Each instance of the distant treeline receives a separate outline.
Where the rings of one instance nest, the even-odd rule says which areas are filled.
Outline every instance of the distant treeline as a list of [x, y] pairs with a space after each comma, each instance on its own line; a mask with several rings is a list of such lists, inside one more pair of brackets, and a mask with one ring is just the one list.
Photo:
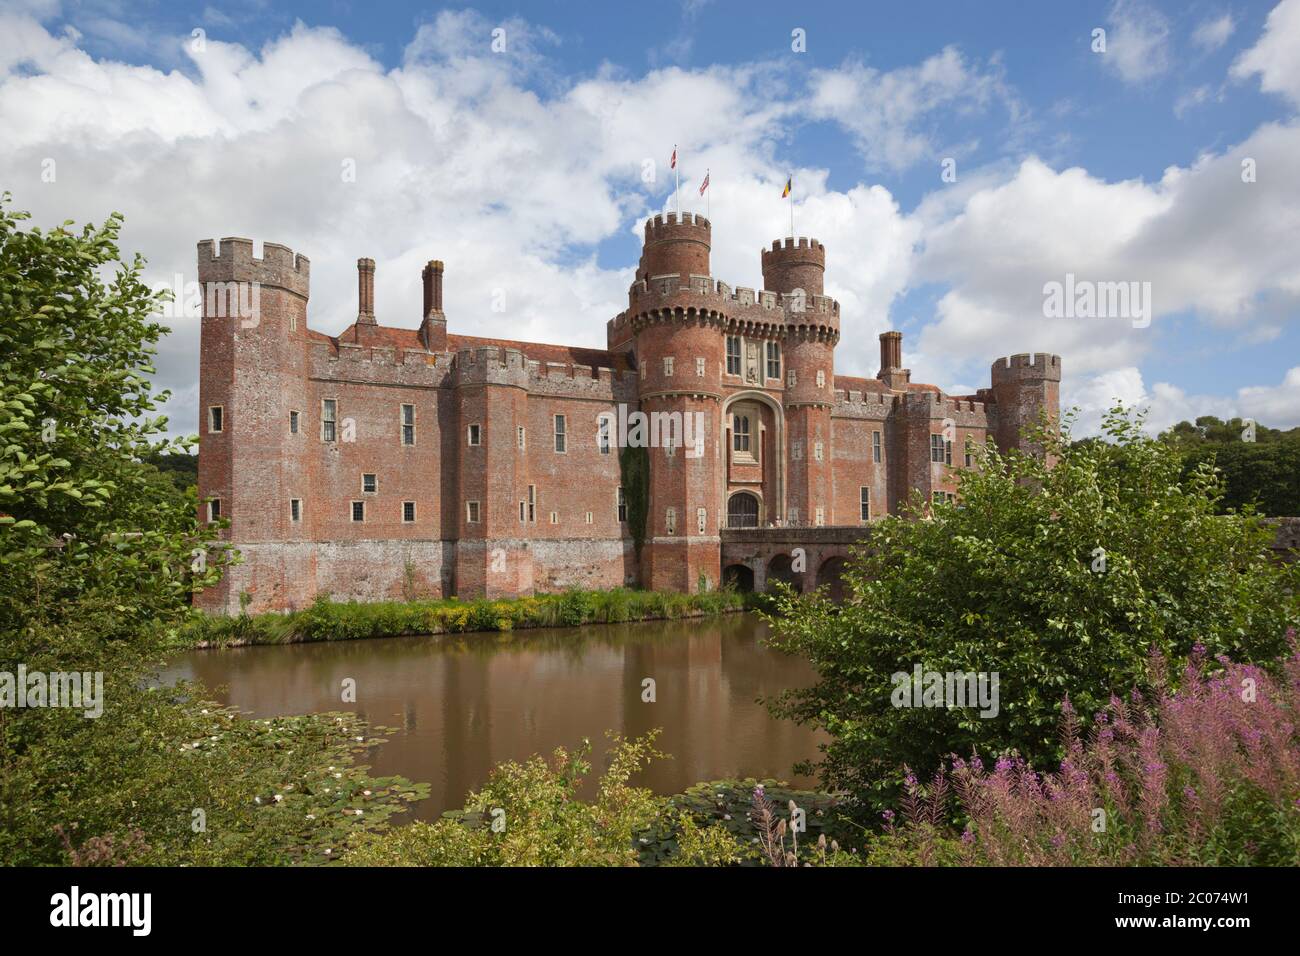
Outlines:
[[1271, 516], [1300, 516], [1300, 427], [1284, 431], [1258, 424], [1254, 426], [1254, 441], [1245, 440], [1247, 422], [1236, 418], [1226, 422], [1211, 416], [1202, 416], [1193, 423], [1185, 421], [1160, 434], [1160, 440], [1178, 448], [1184, 456], [1183, 474], [1187, 475], [1202, 462], [1212, 461], [1223, 474], [1225, 492], [1219, 510], [1237, 509], [1252, 503], [1264, 514]]

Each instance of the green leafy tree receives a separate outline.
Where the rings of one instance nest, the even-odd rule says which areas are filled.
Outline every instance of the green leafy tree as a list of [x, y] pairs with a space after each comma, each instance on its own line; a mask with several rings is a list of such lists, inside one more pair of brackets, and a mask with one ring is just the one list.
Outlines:
[[[1143, 436], [1140, 419], [1117, 407], [1104, 420], [1107, 441], [1070, 444], [1067, 434], [1038, 429], [1034, 437], [1056, 461], [1052, 467], [1030, 453], [983, 451], [979, 469], [960, 473], [959, 505], [935, 505], [932, 518], [891, 517], [874, 526], [869, 548], [858, 553], [845, 572], [852, 598], [841, 608], [818, 596], [806, 601], [787, 594], [773, 623], [775, 646], [807, 657], [819, 671], [816, 685], [786, 693], [774, 706], [779, 714], [823, 728], [831, 735], [819, 768], [827, 785], [853, 793], [866, 806], [884, 807], [897, 791], [901, 767], [932, 768], [950, 754], [1017, 752], [1040, 767], [1059, 759], [1057, 731], [1066, 694], [1084, 716], [1101, 711], [1112, 694], [1146, 686], [1146, 665], [1153, 650], [1176, 666], [1186, 659], [1195, 642], [1240, 661], [1273, 661], [1284, 649], [1286, 629], [1300, 617], [1297, 593], [1300, 565], [1281, 565], [1268, 555], [1273, 531], [1250, 511], [1218, 516], [1221, 483], [1207, 464], [1182, 477], [1180, 455], [1169, 445]], [[894, 674], [911, 672], [918, 663], [924, 672], [998, 672], [999, 704], [996, 716], [982, 717], [978, 708], [896, 706]]]
[[[283, 862], [311, 844], [304, 827], [340, 842], [345, 835], [330, 831], [347, 817], [332, 813], [338, 787], [314, 786], [331, 761], [356, 778], [351, 745], [366, 740], [355, 718], [305, 719], [274, 727], [219, 720], [194, 687], [148, 689], [151, 677], [181, 644], [179, 629], [191, 616], [190, 591], [214, 583], [228, 559], [214, 544], [215, 529], [197, 524], [194, 496], [182, 494], [148, 460], [186, 446], [161, 440], [167, 420], [154, 414], [166, 395], [150, 394], [151, 356], [165, 327], [152, 318], [162, 301], [141, 282], [143, 259], [121, 262], [116, 244], [122, 218], [115, 214], [99, 227], [22, 230], [6, 194], [0, 202], [0, 564], [0, 674], [71, 672], [102, 675], [102, 715], [88, 719], [85, 708], [0, 706], [0, 861], [9, 863], [110, 862]], [[413, 795], [402, 783], [369, 786], [375, 812], [351, 815], [350, 828], [381, 822], [389, 805]], [[203, 810], [204, 827], [196, 827], [195, 810]], [[308, 812], [321, 824], [306, 827]], [[278, 747], [297, 752], [291, 760]]]
[[1239, 510], [1253, 504], [1261, 513], [1272, 516], [1300, 516], [1300, 427], [1285, 431], [1257, 424], [1253, 429], [1253, 441], [1245, 441], [1246, 424], [1241, 418], [1225, 422], [1211, 416], [1202, 416], [1193, 423], [1183, 421], [1161, 434], [1160, 439], [1183, 453], [1183, 475], [1188, 477], [1206, 463], [1216, 467], [1222, 475], [1223, 495], [1219, 503], [1220, 512]]

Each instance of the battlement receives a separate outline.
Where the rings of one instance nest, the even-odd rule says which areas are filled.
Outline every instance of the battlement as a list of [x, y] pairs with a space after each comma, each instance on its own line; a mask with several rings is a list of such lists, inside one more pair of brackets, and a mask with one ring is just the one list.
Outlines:
[[825, 266], [825, 248], [816, 238], [800, 237], [787, 237], [783, 239], [773, 240], [770, 249], [761, 250], [761, 258], [766, 267], [767, 262], [786, 261], [814, 262]]
[[283, 289], [305, 298], [309, 296], [310, 276], [310, 260], [304, 255], [295, 253], [289, 247], [276, 243], [264, 243], [261, 257], [255, 257], [253, 240], [240, 237], [226, 237], [217, 242], [205, 239], [197, 244], [199, 282], [255, 282], [262, 286]]
[[733, 288], [721, 281], [713, 281], [709, 277], [693, 275], [684, 280], [680, 274], [666, 274], [635, 281], [629, 289], [630, 310], [612, 320], [610, 328], [619, 331], [642, 309], [682, 307], [713, 308], [728, 317], [761, 322], [780, 322], [795, 325], [806, 325], [810, 316], [822, 316], [821, 324], [838, 326], [839, 302], [824, 295], [803, 295], [742, 287]]
[[995, 361], [991, 368], [991, 381], [994, 386], [1005, 383], [1044, 381], [1060, 382], [1061, 378], [1061, 356], [1045, 353], [1019, 353]]
[[660, 214], [647, 219], [645, 226], [645, 239], [647, 243], [655, 239], [668, 238], [682, 238], [684, 234], [695, 232], [702, 233], [702, 238], [707, 241], [711, 232], [711, 222], [703, 216], [688, 212], [679, 214], [675, 213]]

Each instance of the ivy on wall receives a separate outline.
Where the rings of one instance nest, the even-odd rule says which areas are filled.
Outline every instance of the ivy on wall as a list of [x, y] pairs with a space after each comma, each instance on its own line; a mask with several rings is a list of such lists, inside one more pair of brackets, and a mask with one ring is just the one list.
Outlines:
[[649, 505], [649, 453], [644, 446], [624, 446], [619, 455], [621, 482], [626, 500], [628, 525], [632, 536], [638, 559], [644, 542]]

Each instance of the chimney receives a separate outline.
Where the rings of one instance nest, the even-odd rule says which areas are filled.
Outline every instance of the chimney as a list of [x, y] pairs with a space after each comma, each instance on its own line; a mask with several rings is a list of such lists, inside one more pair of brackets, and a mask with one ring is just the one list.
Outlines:
[[357, 260], [358, 276], [358, 291], [359, 309], [357, 319], [358, 324], [376, 325], [374, 309], [374, 285], [375, 263], [373, 259], [362, 258]]
[[441, 260], [432, 260], [427, 263], [422, 271], [423, 287], [423, 317], [427, 317], [432, 313], [443, 313], [443, 307], [442, 287], [444, 266]]
[[901, 354], [901, 345], [902, 333], [897, 331], [887, 331], [879, 335], [880, 344], [881, 370], [900, 369], [902, 365]]
[[429, 260], [422, 270], [423, 302], [423, 314], [420, 329], [420, 338], [426, 349], [431, 352], [439, 352], [446, 349], [446, 320], [443, 310], [443, 262], [439, 260]]

